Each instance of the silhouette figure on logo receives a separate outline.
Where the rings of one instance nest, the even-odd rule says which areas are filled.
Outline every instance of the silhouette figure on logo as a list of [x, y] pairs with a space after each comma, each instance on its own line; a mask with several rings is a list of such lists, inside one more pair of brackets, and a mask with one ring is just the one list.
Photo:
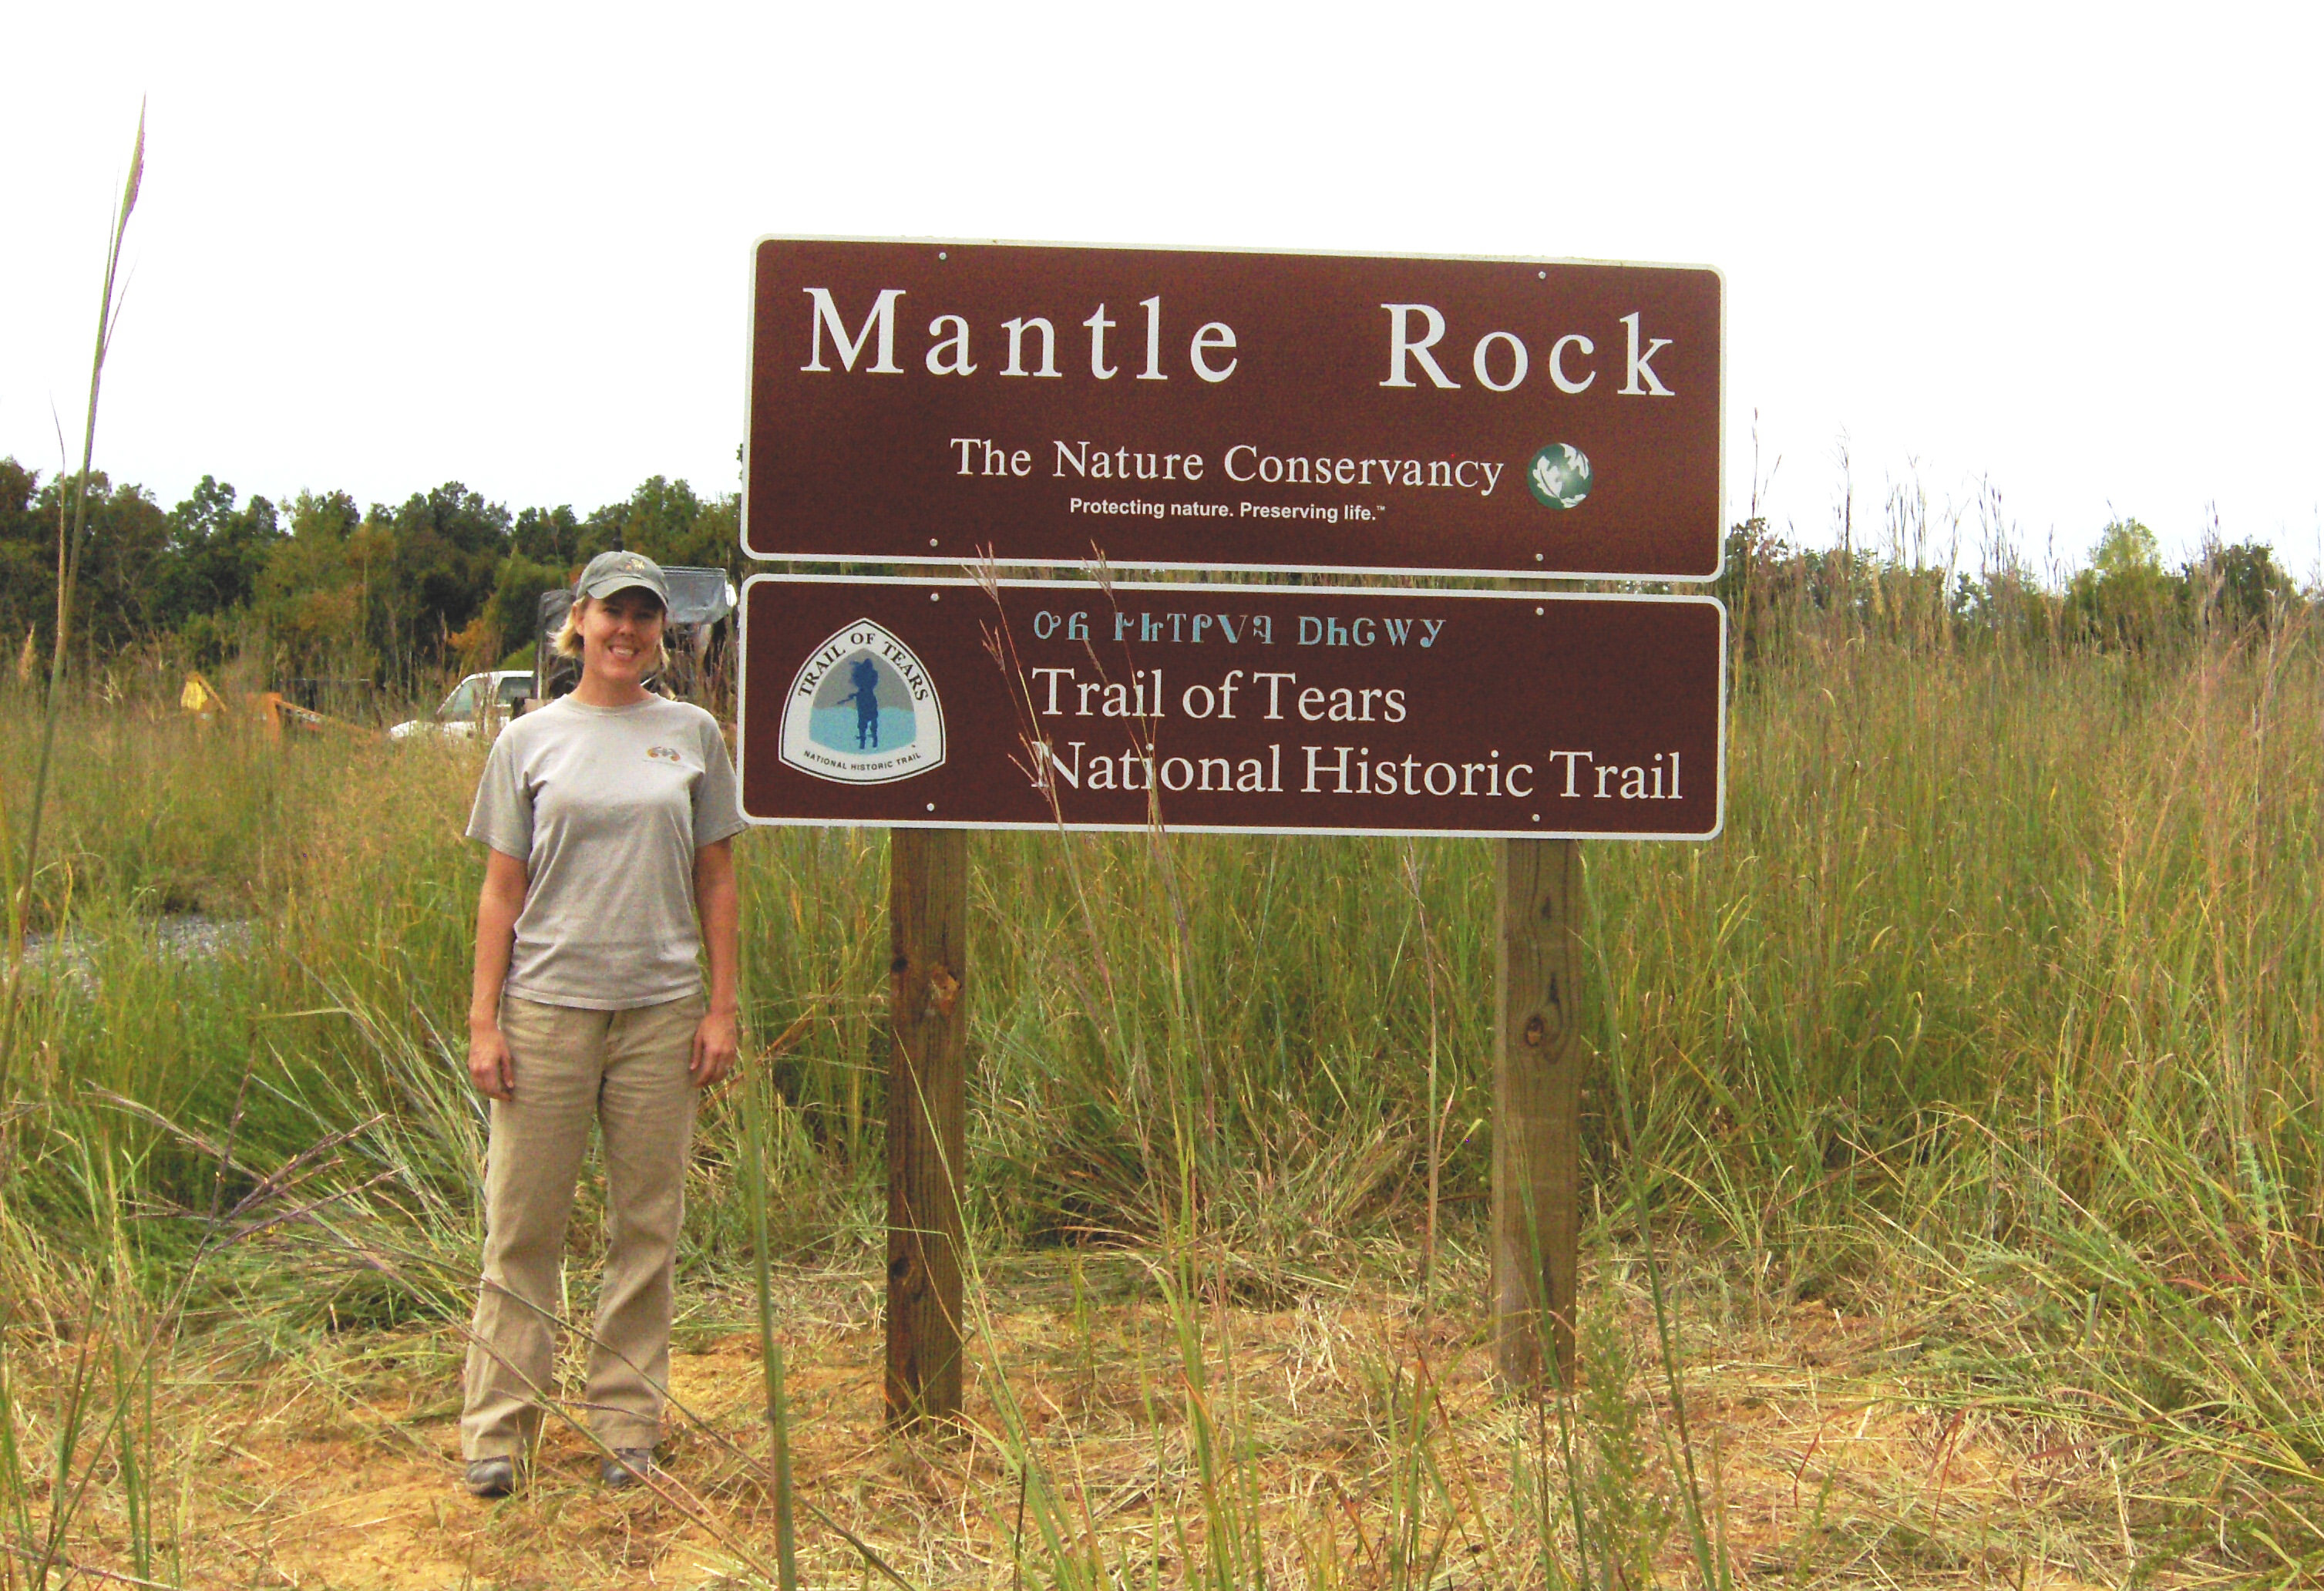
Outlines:
[[841, 698], [843, 702], [853, 701], [856, 706], [858, 750], [879, 747], [878, 669], [869, 657], [861, 657], [851, 667], [849, 677], [856, 688], [851, 694]]

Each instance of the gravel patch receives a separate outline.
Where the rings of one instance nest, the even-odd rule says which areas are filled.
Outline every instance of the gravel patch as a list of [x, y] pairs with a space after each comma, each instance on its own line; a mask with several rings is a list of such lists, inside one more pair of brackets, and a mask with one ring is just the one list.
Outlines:
[[[145, 924], [154, 958], [189, 963], [208, 963], [245, 953], [254, 939], [255, 924], [248, 920], [219, 920], [199, 912], [170, 914]], [[63, 976], [93, 993], [98, 983], [94, 942], [87, 934], [69, 930], [64, 934], [28, 933], [23, 957], [27, 972]]]

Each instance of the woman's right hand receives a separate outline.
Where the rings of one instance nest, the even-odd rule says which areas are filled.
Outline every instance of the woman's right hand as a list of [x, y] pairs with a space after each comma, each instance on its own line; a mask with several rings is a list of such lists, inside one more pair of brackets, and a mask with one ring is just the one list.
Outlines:
[[479, 897], [474, 975], [468, 1014], [470, 1039], [468, 1063], [473, 1087], [490, 1099], [507, 1101], [513, 1099], [515, 1065], [498, 1020], [512, 956], [514, 924], [523, 907], [529, 888], [528, 867], [523, 860], [497, 849], [488, 850], [485, 875]]
[[472, 1086], [486, 1097], [505, 1102], [513, 1099], [514, 1068], [513, 1058], [497, 1022], [471, 1024], [468, 1067]]

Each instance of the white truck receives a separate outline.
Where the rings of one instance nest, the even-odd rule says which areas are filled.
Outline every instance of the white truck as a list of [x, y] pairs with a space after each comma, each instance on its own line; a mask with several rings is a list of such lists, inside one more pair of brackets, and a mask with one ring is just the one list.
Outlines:
[[454, 688], [433, 715], [392, 726], [387, 732], [390, 740], [401, 741], [416, 735], [436, 735], [490, 741], [533, 691], [534, 675], [531, 670], [498, 670], [467, 675]]

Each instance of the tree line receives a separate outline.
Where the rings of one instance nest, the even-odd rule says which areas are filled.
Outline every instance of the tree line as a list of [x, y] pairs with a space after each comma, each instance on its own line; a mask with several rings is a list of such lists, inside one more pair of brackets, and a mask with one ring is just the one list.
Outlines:
[[[653, 476], [624, 500], [580, 515], [570, 505], [512, 511], [456, 482], [365, 508], [346, 491], [303, 492], [282, 504], [206, 476], [185, 500], [165, 510], [147, 489], [91, 475], [88, 531], [71, 625], [78, 652], [103, 658], [137, 645], [165, 644], [196, 668], [253, 656], [271, 676], [356, 679], [405, 690], [454, 668], [487, 667], [529, 643], [537, 593], [568, 582], [595, 552], [621, 545], [667, 564], [719, 567], [740, 578], [738, 495], [702, 496], [687, 483]], [[45, 658], [56, 624], [59, 532], [78, 476], [47, 477], [0, 457], [0, 646]]]
[[2324, 600], [2324, 587], [2301, 588], [2265, 542], [2207, 536], [2192, 559], [2172, 565], [2163, 558], [2155, 532], [2134, 518], [2117, 518], [2105, 526], [2086, 565], [2038, 571], [2006, 537], [1996, 535], [1980, 550], [1974, 572], [1933, 558], [1896, 534], [1877, 551], [1849, 545], [1812, 549], [1785, 541], [1764, 519], [1753, 518], [1729, 530], [1722, 574], [1713, 587], [1729, 609], [1731, 635], [1747, 653], [1812, 634], [1877, 635], [1922, 645], [1996, 643], [2048, 649], [2144, 652], [2190, 641], [2273, 633]]
[[[302, 492], [284, 504], [205, 476], [184, 501], [165, 510], [147, 489], [92, 475], [89, 532], [78, 583], [74, 633], [86, 657], [157, 644], [196, 668], [243, 657], [275, 679], [334, 677], [407, 694], [450, 671], [488, 667], [528, 644], [538, 592], [567, 583], [595, 552], [621, 545], [669, 564], [724, 568], [740, 582], [739, 496], [698, 495], [687, 483], [653, 476], [623, 500], [580, 515], [570, 505], [512, 511], [456, 482], [364, 508], [347, 492]], [[2264, 543], [2209, 538], [2194, 560], [2166, 565], [2154, 533], [2133, 518], [2109, 523], [2086, 566], [2037, 573], [2004, 538], [1988, 541], [1973, 573], [1926, 556], [1908, 509], [1894, 503], [1884, 548], [1797, 546], [1756, 517], [1731, 528], [1718, 594], [1727, 601], [1737, 643], [1748, 651], [1824, 627], [1944, 643], [1981, 637], [2067, 646], [2142, 651], [2181, 638], [2274, 626], [2320, 595], [2301, 591]], [[44, 658], [55, 624], [59, 527], [75, 477], [47, 477], [0, 457], [0, 648]]]

